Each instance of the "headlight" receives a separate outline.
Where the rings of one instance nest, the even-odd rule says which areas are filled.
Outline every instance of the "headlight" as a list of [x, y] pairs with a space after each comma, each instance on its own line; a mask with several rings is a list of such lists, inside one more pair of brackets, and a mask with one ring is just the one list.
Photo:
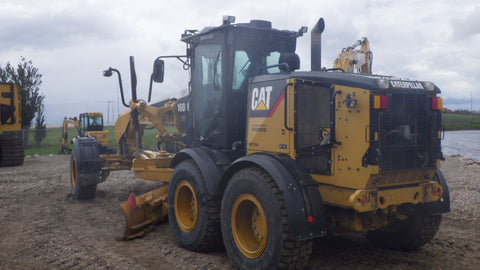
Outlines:
[[435, 90], [435, 86], [434, 83], [430, 82], [422, 82], [422, 83], [424, 87], [427, 91], [433, 91]]
[[377, 78], [379, 79], [376, 79], [378, 87], [383, 89], [387, 89], [389, 88], [389, 84], [390, 80], [382, 78]]

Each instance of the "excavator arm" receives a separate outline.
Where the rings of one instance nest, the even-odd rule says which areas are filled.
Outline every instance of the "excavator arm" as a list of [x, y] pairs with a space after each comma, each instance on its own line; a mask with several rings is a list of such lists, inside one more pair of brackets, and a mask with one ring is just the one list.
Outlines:
[[76, 129], [77, 131], [77, 135], [81, 134], [80, 133], [79, 127], [80, 128], [79, 124], [79, 120], [75, 117], [76, 118], [70, 118], [64, 117], [63, 123], [62, 126], [62, 134], [61, 147], [61, 151], [64, 153], [70, 153], [71, 151], [67, 144], [68, 138], [68, 127], [69, 125], [73, 125]]
[[[356, 73], [371, 74], [372, 72], [373, 53], [371, 52], [368, 39], [365, 37], [361, 37], [363, 38], [352, 45], [351, 47], [343, 48], [341, 53], [336, 58], [333, 65], [333, 69], [337, 69], [339, 71], [343, 71], [349, 73]], [[360, 47], [359, 50], [355, 48]]]

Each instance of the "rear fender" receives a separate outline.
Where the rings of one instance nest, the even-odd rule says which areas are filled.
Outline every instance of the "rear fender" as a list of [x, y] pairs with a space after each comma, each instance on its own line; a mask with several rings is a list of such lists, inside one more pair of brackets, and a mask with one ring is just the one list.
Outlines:
[[292, 237], [296, 240], [304, 240], [324, 236], [326, 233], [326, 223], [323, 203], [317, 185], [310, 176], [298, 163], [287, 156], [283, 155], [268, 153], [261, 153], [242, 157], [235, 161], [227, 170], [223, 176], [220, 187], [223, 191], [229, 180], [235, 173], [243, 168], [254, 166], [260, 167], [268, 173], [274, 180], [282, 192], [289, 220], [289, 231]]

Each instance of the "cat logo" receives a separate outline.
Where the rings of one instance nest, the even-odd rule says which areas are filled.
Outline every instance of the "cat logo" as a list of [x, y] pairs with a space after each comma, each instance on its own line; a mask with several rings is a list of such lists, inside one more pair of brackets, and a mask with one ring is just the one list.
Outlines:
[[251, 96], [251, 110], [254, 111], [265, 111], [270, 109], [270, 96], [273, 89], [273, 86], [267, 86], [265, 87], [259, 87], [261, 88], [256, 87], [252, 89]]

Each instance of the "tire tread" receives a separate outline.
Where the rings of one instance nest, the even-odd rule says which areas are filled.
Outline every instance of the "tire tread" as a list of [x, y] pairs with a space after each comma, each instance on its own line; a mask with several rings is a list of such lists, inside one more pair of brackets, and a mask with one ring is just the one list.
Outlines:
[[[215, 250], [222, 246], [221, 230], [220, 223], [220, 200], [219, 196], [208, 194], [206, 189], [203, 177], [199, 168], [193, 160], [188, 159], [176, 166], [175, 170], [181, 168], [184, 170], [188, 170], [192, 176], [198, 178], [199, 186], [202, 190], [196, 190], [198, 200], [203, 202], [206, 208], [204, 211], [207, 217], [206, 228], [204, 234], [199, 242], [195, 242], [187, 243], [180, 239], [181, 238], [177, 233], [181, 234], [180, 229], [176, 229], [178, 225], [173, 221], [175, 218], [173, 210], [169, 208], [169, 212], [170, 226], [179, 245], [184, 248], [195, 251], [202, 252]], [[172, 190], [172, 194], [169, 192], [169, 196], [173, 201], [173, 188]], [[170, 183], [172, 183], [172, 179]]]
[[302, 269], [308, 266], [313, 247], [313, 240], [301, 241], [297, 241], [291, 238], [289, 232], [289, 220], [285, 204], [282, 193], [278, 186], [270, 175], [260, 168], [254, 167], [249, 170], [259, 175], [265, 180], [272, 190], [276, 198], [282, 217], [282, 223], [284, 244], [281, 253], [281, 258], [277, 269]]

